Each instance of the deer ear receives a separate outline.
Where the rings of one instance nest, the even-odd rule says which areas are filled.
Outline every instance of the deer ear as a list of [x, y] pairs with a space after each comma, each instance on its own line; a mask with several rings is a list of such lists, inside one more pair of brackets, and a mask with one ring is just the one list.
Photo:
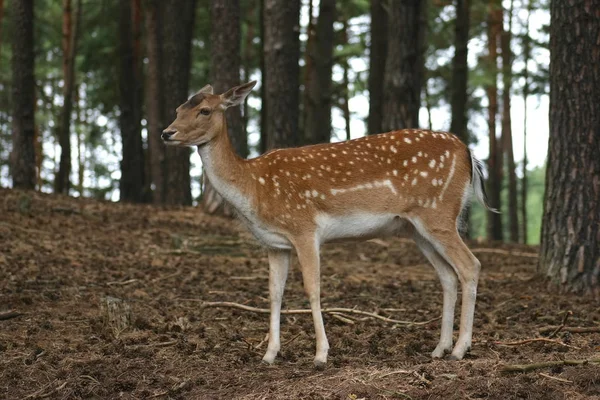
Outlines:
[[222, 102], [221, 105], [224, 109], [241, 104], [245, 99], [257, 82], [256, 81], [252, 81], [242, 85], [232, 88], [226, 92], [221, 95]]
[[207, 84], [196, 93], [197, 94], [213, 94], [213, 87], [209, 84]]

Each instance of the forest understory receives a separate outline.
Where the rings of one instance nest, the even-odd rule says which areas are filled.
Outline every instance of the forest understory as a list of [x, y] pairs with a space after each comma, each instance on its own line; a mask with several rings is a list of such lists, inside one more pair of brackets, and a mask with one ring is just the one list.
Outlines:
[[[194, 207], [160, 208], [153, 206], [120, 204], [37, 193], [0, 189], [0, 399], [151, 399], [545, 399], [600, 399], [600, 309], [592, 299], [553, 291], [535, 274], [538, 248], [520, 245], [468, 243], [483, 265], [477, 301], [472, 352], [461, 362], [430, 359], [439, 336], [442, 292], [434, 271], [410, 240], [392, 239], [326, 246], [322, 253], [322, 307], [348, 309], [323, 314], [331, 347], [328, 366], [322, 371], [312, 368], [315, 341], [310, 314], [282, 315], [282, 351], [274, 366], [261, 364], [268, 330], [268, 314], [206, 302], [231, 302], [261, 309], [268, 308], [268, 267], [266, 253], [236, 221], [209, 216]], [[308, 309], [298, 265], [294, 259], [284, 299], [284, 309]], [[507, 371], [507, 365], [550, 363], [525, 372]], [[388, 318], [358, 314], [356, 309]], [[571, 366], [566, 360], [586, 361]]]

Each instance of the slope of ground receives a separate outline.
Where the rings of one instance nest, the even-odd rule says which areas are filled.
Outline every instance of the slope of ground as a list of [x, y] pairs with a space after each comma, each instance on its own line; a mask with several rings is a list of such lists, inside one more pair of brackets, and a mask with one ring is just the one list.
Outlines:
[[[0, 189], [0, 313], [12, 309], [23, 315], [0, 321], [0, 398], [123, 399], [171, 398], [176, 399], [361, 399], [409, 398], [446, 399], [579, 399], [600, 397], [600, 364], [547, 367], [524, 373], [502, 373], [504, 365], [575, 359], [600, 359], [600, 332], [574, 333], [564, 329], [555, 336], [556, 342], [534, 342], [511, 346], [505, 343], [550, 335], [546, 327], [560, 325], [570, 310], [567, 327], [599, 327], [600, 311], [593, 299], [552, 293], [541, 280], [535, 278], [536, 248], [470, 243], [483, 265], [476, 313], [473, 350], [464, 361], [432, 361], [428, 355], [438, 341], [442, 296], [435, 274], [410, 241], [395, 239], [327, 246], [323, 251], [322, 286], [324, 307], [354, 308], [405, 321], [431, 321], [422, 325], [397, 324], [350, 313], [324, 315], [331, 348], [328, 367], [321, 371], [313, 370], [314, 335], [310, 314], [282, 316], [282, 353], [273, 367], [261, 364], [269, 315], [232, 308], [208, 307], [203, 302], [228, 301], [261, 308], [268, 307], [268, 271], [265, 251], [234, 221], [205, 215], [193, 208], [164, 209], [14, 191]], [[284, 308], [307, 308], [298, 266], [295, 260], [286, 289]]]

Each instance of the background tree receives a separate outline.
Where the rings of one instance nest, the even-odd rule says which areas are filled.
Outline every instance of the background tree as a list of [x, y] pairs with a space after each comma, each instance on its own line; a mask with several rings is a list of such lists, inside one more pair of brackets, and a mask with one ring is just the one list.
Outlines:
[[455, 5], [456, 10], [455, 33], [454, 44], [455, 50], [452, 65], [451, 98], [451, 113], [452, 111], [450, 131], [455, 134], [465, 143], [470, 143], [470, 138], [467, 129], [467, 105], [468, 62], [467, 64], [470, 20], [470, 6], [471, 0], [456, 0]]
[[369, 76], [368, 80], [369, 94], [369, 106], [368, 127], [367, 132], [370, 134], [376, 134], [383, 131], [383, 103], [384, 83], [387, 48], [387, 12], [383, 5], [384, 0], [372, 0], [370, 11], [371, 16], [370, 33], [370, 43]]
[[[241, 54], [241, 25], [239, 0], [212, 0], [211, 5], [211, 76], [210, 80], [216, 93], [222, 93], [235, 86], [240, 84]], [[226, 113], [228, 132], [233, 146], [239, 156], [246, 158], [248, 154], [248, 146], [242, 119], [241, 107], [231, 107]], [[222, 198], [212, 187], [204, 175], [203, 209], [212, 214], [219, 210], [228, 215], [232, 212], [225, 206]]]
[[11, 155], [11, 170], [14, 188], [35, 189], [35, 158], [33, 141], [35, 125], [34, 114], [35, 101], [34, 90], [34, 42], [33, 27], [34, 21], [33, 0], [14, 1], [12, 7], [13, 29], [12, 41], [13, 103], [13, 149]]
[[600, 75], [594, 67], [600, 64], [600, 56], [597, 40], [600, 35], [600, 14], [586, 2], [570, 2], [551, 0], [550, 61], [550, 136], [539, 267], [542, 273], [567, 290], [592, 290], [599, 294], [598, 272], [600, 268], [600, 161], [600, 115], [596, 109], [600, 101]]
[[319, 4], [319, 14], [314, 35], [314, 46], [308, 46], [305, 58], [307, 65], [312, 65], [307, 74], [307, 79], [304, 83], [306, 94], [305, 98], [304, 111], [306, 115], [304, 129], [306, 143], [330, 143], [331, 135], [332, 80], [332, 75], [334, 47], [334, 23], [336, 19], [336, 0], [321, 0]]
[[299, 77], [300, 73], [298, 61], [300, 53], [299, 28], [300, 0], [264, 0], [264, 64], [265, 78], [263, 83], [265, 87], [266, 113], [267, 118], [266, 125], [267, 149], [299, 145], [300, 141], [298, 125], [299, 105]]
[[398, 129], [419, 127], [418, 120], [424, 68], [423, 63], [423, 57], [426, 26], [425, 1], [412, 2], [397, 1], [388, 3], [388, 19], [395, 22], [388, 25], [387, 53], [386, 57], [384, 85], [383, 123], [382, 130], [386, 131]]
[[511, 242], [519, 242], [518, 199], [517, 186], [516, 167], [513, 148], [512, 130], [511, 107], [512, 73], [513, 55], [511, 50], [513, 18], [513, 0], [511, 0], [511, 5], [507, 13], [508, 19], [507, 29], [503, 29], [501, 34], [502, 68], [503, 84], [502, 99], [502, 139], [503, 151], [506, 156], [506, 174], [508, 178], [508, 203], [509, 237]]
[[[499, 145], [496, 130], [496, 122], [498, 106], [497, 68], [498, 48], [498, 44], [502, 28], [502, 10], [500, 1], [496, 0], [490, 0], [488, 8], [488, 54], [490, 77], [490, 82], [486, 89], [489, 102], [488, 109], [489, 149], [488, 167], [489, 171], [488, 188], [490, 203], [492, 207], [501, 210], [502, 168], [502, 147]], [[502, 219], [500, 214], [488, 211], [488, 239], [501, 241], [503, 237]]]
[[120, 101], [120, 111], [119, 122], [122, 140], [122, 157], [121, 164], [120, 197], [121, 201], [142, 202], [145, 196], [145, 185], [144, 154], [140, 126], [140, 119], [139, 106], [140, 102], [137, 79], [140, 78], [136, 72], [138, 65], [136, 58], [134, 31], [136, 26], [132, 11], [132, 1], [120, 1], [119, 30], [119, 47], [120, 69], [119, 83]]
[[55, 191], [58, 193], [68, 194], [70, 187], [71, 159], [71, 145], [70, 141], [71, 131], [71, 123], [73, 104], [73, 91], [75, 84], [75, 59], [77, 52], [77, 43], [79, 35], [79, 25], [81, 17], [81, 0], [77, 0], [75, 14], [73, 19], [72, 5], [71, 0], [63, 0], [63, 6], [64, 10], [63, 15], [63, 77], [64, 81], [63, 100], [63, 105], [60, 116], [60, 123], [58, 127], [58, 134], [61, 151], [59, 168], [55, 180]]
[[[173, 121], [176, 116], [175, 109], [187, 100], [191, 60], [191, 44], [195, 15], [195, 0], [175, 0], [166, 4], [160, 2], [162, 17], [162, 36], [159, 41], [162, 45], [161, 56], [161, 71], [164, 80], [163, 91], [163, 116], [166, 121]], [[166, 171], [165, 178], [166, 182], [165, 197], [166, 204], [177, 204], [190, 205], [192, 202], [190, 184], [190, 150], [172, 147], [166, 147], [165, 153]]]

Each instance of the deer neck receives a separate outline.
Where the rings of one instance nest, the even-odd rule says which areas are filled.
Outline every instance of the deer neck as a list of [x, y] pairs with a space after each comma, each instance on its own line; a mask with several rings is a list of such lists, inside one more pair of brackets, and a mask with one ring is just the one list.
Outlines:
[[250, 198], [252, 194], [252, 190], [249, 167], [247, 161], [238, 156], [235, 151], [229, 138], [225, 116], [223, 115], [222, 120], [220, 134], [203, 146], [199, 146], [198, 151], [203, 163], [204, 170], [211, 184], [220, 195], [243, 214], [250, 211]]

